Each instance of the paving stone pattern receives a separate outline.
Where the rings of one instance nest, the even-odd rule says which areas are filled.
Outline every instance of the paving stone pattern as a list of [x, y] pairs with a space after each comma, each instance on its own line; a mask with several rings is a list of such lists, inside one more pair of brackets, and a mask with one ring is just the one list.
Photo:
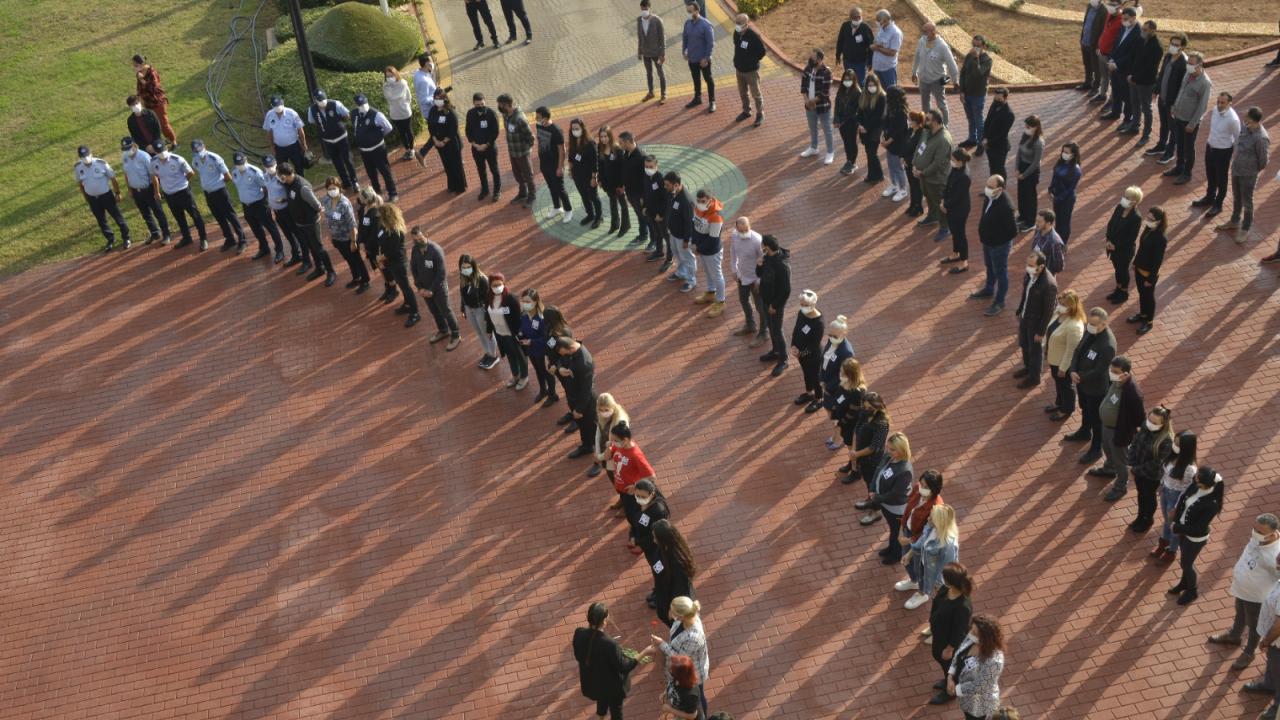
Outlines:
[[[624, 549], [624, 526], [605, 511], [612, 490], [565, 456], [574, 443], [553, 424], [561, 409], [534, 409], [531, 394], [503, 389], [504, 370], [478, 371], [479, 346], [468, 328], [456, 353], [426, 343], [431, 320], [409, 331], [376, 299], [314, 284], [243, 257], [151, 247], [42, 267], [0, 282], [0, 624], [0, 707], [5, 718], [466, 718], [588, 717], [567, 643], [591, 600], [608, 600], [624, 644], [643, 647], [650, 630], [647, 569]], [[1051, 144], [1081, 140], [1087, 169], [1063, 282], [1099, 306], [1111, 283], [1101, 235], [1112, 203], [1134, 181], [1171, 212], [1171, 239], [1155, 332], [1140, 338], [1121, 321], [1116, 332], [1149, 402], [1170, 403], [1176, 427], [1200, 432], [1203, 457], [1227, 477], [1227, 502], [1201, 560], [1201, 600], [1182, 609], [1164, 591], [1179, 573], [1145, 559], [1153, 537], [1129, 534], [1134, 495], [1108, 506], [1041, 410], [1049, 392], [1015, 390], [1016, 350], [1012, 312], [987, 320], [965, 296], [980, 280], [981, 266], [959, 279], [938, 273], [943, 250], [878, 192], [798, 154], [808, 137], [792, 78], [767, 83], [771, 113], [762, 129], [652, 104], [587, 117], [636, 132], [642, 142], [695, 146], [732, 159], [750, 183], [743, 211], [791, 247], [795, 289], [815, 288], [827, 318], [843, 312], [872, 387], [887, 395], [895, 426], [911, 436], [918, 469], [941, 469], [960, 519], [962, 558], [977, 574], [976, 609], [1001, 617], [1010, 634], [1003, 693], [1030, 718], [1237, 718], [1259, 712], [1263, 701], [1239, 690], [1262, 670], [1228, 671], [1234, 654], [1204, 641], [1230, 623], [1229, 573], [1257, 512], [1280, 508], [1274, 481], [1280, 450], [1277, 270], [1256, 263], [1276, 243], [1280, 204], [1271, 171], [1258, 188], [1259, 213], [1251, 239], [1239, 246], [1187, 211], [1203, 183], [1174, 188], [1069, 91], [1012, 96], [1017, 113], [1041, 112]], [[925, 706], [937, 670], [916, 637], [928, 610], [906, 611], [891, 586], [902, 572], [876, 562], [884, 526], [858, 527], [854, 489], [835, 483], [837, 458], [822, 447], [828, 424], [791, 404], [802, 384], [796, 367], [775, 381], [732, 329], [740, 320], [738, 307], [710, 320], [634, 253], [594, 252], [546, 236], [525, 211], [448, 196], [435, 158], [428, 173], [398, 162], [408, 217], [443, 243], [451, 263], [464, 251], [560, 306], [598, 361], [598, 386], [623, 402], [702, 568], [697, 581], [711, 648], [710, 705], [744, 718], [958, 718], [959, 709]], [[1212, 70], [1213, 80], [1276, 120], [1280, 83], [1256, 58]], [[654, 668], [638, 673], [628, 714], [652, 718], [662, 676]], [[1024, 235], [1011, 258], [1015, 275], [1029, 243]]]

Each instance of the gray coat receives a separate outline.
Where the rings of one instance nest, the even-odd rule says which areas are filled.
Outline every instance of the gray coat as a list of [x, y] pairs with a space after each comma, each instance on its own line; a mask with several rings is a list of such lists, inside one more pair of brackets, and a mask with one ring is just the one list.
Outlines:
[[1188, 70], [1182, 81], [1181, 88], [1171, 108], [1171, 115], [1176, 119], [1186, 123], [1192, 127], [1198, 127], [1207, 109], [1212, 91], [1212, 84], [1207, 74], [1203, 71], [1197, 76], [1191, 74]]
[[1270, 141], [1266, 128], [1260, 125], [1257, 130], [1250, 130], [1246, 124], [1238, 137], [1233, 156], [1231, 174], [1236, 177], [1256, 178], [1266, 166], [1269, 160], [1269, 147]]
[[665, 56], [665, 35], [664, 28], [661, 18], [655, 14], [651, 14], [648, 20], [648, 33], [643, 30], [644, 19], [637, 17], [636, 23], [638, 44], [637, 54], [641, 57], [650, 58], [659, 58]]

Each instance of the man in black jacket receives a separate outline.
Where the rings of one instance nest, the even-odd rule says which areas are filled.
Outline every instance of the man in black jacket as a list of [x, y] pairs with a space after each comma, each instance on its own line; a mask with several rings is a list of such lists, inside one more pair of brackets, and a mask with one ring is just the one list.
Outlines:
[[[309, 182], [296, 173], [291, 163], [286, 161], [278, 164], [278, 176], [288, 193], [287, 208], [296, 235], [300, 243], [309, 250], [310, 258], [315, 264], [314, 271], [305, 278], [309, 281], [326, 276], [325, 287], [334, 285], [336, 276], [327, 252], [320, 241], [319, 222], [322, 207]], [[302, 275], [313, 267], [309, 262], [304, 262], [295, 274]]]
[[757, 271], [761, 300], [765, 315], [762, 322], [767, 326], [772, 345], [771, 354], [776, 358], [776, 363], [771, 373], [773, 377], [778, 377], [788, 366], [787, 342], [782, 329], [785, 307], [791, 291], [791, 273], [789, 263], [789, 251], [785, 248], [781, 247], [776, 237], [764, 234], [761, 245], [763, 257]]
[[131, 111], [127, 119], [128, 131], [136, 146], [141, 149], [147, 149], [152, 148], [154, 141], [163, 139], [158, 117], [153, 111], [144, 107], [141, 100], [136, 95], [130, 95], [126, 100], [126, 104]]
[[1033, 250], [1027, 262], [1027, 270], [1024, 280], [1024, 289], [1017, 313], [1019, 319], [1018, 340], [1022, 353], [1023, 367], [1014, 373], [1014, 377], [1023, 379], [1017, 386], [1024, 389], [1038, 386], [1044, 353], [1043, 344], [1048, 326], [1055, 313], [1058, 288], [1054, 277], [1047, 267], [1047, 257], [1038, 250]]
[[872, 55], [871, 46], [875, 41], [875, 35], [871, 28], [863, 19], [861, 7], [855, 7], [850, 11], [849, 20], [841, 25], [835, 44], [835, 63], [842, 66], [845, 70], [853, 69], [860, 87], [864, 85], [866, 73]]
[[1099, 406], [1099, 416], [1102, 427], [1102, 448], [1106, 459], [1102, 465], [1090, 469], [1087, 474], [1096, 477], [1114, 478], [1113, 482], [1102, 494], [1104, 501], [1112, 502], [1127, 494], [1128, 468], [1126, 463], [1125, 450], [1146, 420], [1146, 414], [1141, 393], [1133, 377], [1130, 360], [1123, 356], [1115, 356], [1109, 364], [1108, 375], [1110, 384]]
[[580, 436], [580, 445], [568, 455], [569, 460], [593, 454], [593, 447], [597, 425], [597, 396], [594, 389], [594, 361], [587, 349], [578, 341], [570, 336], [556, 338], [557, 361], [557, 374], [563, 378], [566, 394], [566, 400]]
[[645, 258], [647, 262], [656, 261], [665, 257], [665, 261], [659, 269], [659, 273], [666, 272], [673, 263], [673, 248], [669, 238], [665, 217], [669, 207], [670, 199], [666, 191], [665, 183], [659, 168], [658, 160], [653, 155], [645, 155], [644, 160], [645, 172], [642, 201], [645, 219], [650, 229], [650, 254]]
[[1153, 91], [1157, 98], [1157, 108], [1160, 124], [1159, 138], [1156, 145], [1143, 154], [1149, 156], [1160, 156], [1168, 152], [1171, 159], [1174, 145], [1173, 122], [1171, 115], [1171, 108], [1180, 89], [1187, 65], [1187, 59], [1184, 50], [1187, 44], [1187, 37], [1185, 33], [1178, 33], [1169, 38], [1169, 48], [1163, 59]]
[[618, 137], [619, 146], [622, 151], [617, 178], [620, 185], [609, 190], [618, 195], [624, 195], [636, 217], [639, 228], [637, 235], [630, 244], [635, 245], [647, 242], [649, 238], [649, 225], [643, 211], [643, 203], [645, 188], [644, 158], [645, 154], [636, 142], [632, 133], [624, 130]]
[[489, 194], [488, 174], [492, 174], [493, 180], [492, 202], [497, 202], [500, 197], [501, 184], [496, 143], [499, 134], [497, 114], [486, 106], [484, 93], [476, 92], [473, 96], [473, 108], [467, 112], [465, 123], [465, 136], [471, 147], [471, 153], [476, 166], [481, 188], [478, 200], [483, 201]]
[[735, 30], [733, 34], [733, 45], [734, 49], [733, 62], [736, 71], [737, 83], [743, 110], [734, 120], [740, 122], [750, 117], [751, 113], [748, 95], [754, 100], [756, 111], [753, 127], [759, 127], [763, 121], [763, 105], [759, 82], [760, 61], [766, 56], [766, 49], [759, 35], [749, 24], [749, 17], [745, 14], [738, 14], [735, 20]]
[[1007, 178], [1006, 161], [1010, 148], [1009, 133], [1016, 118], [1008, 103], [1008, 89], [1001, 87], [994, 90], [992, 102], [983, 125], [982, 141], [975, 154], [980, 155], [985, 151], [988, 156], [989, 176], [997, 175]]
[[450, 340], [446, 347], [446, 351], [453, 351], [460, 342], [460, 334], [456, 319], [449, 305], [448, 298], [447, 270], [443, 249], [436, 242], [428, 240], [420, 227], [414, 226], [411, 231], [413, 242], [410, 265], [415, 285], [422, 292], [425, 302], [437, 326], [437, 332], [428, 339], [433, 344], [449, 336]]
[[1131, 93], [1132, 120], [1119, 128], [1119, 133], [1127, 135], [1137, 134], [1141, 129], [1142, 135], [1136, 147], [1144, 146], [1149, 140], [1152, 122], [1151, 99], [1163, 53], [1156, 32], [1156, 22], [1149, 20], [1143, 24], [1139, 44], [1134, 51], [1132, 67], [1129, 80]]
[[667, 195], [670, 199], [665, 217], [668, 231], [676, 260], [676, 270], [666, 277], [670, 281], [684, 281], [679, 290], [686, 293], [694, 290], [696, 279], [696, 260], [690, 245], [693, 233], [693, 214], [692, 201], [683, 186], [681, 176], [674, 172], [669, 172], [663, 177]]
[[980, 144], [983, 137], [983, 113], [993, 60], [986, 48], [986, 39], [981, 35], [975, 35], [972, 40], [972, 49], [963, 59], [958, 80], [969, 130], [967, 140], [975, 144]]
[[970, 294], [969, 299], [992, 299], [992, 304], [983, 314], [989, 318], [1003, 311], [1009, 283], [1008, 274], [1008, 259], [1012, 243], [1018, 234], [1016, 219], [1012, 205], [1005, 192], [1005, 178], [997, 175], [989, 178], [984, 192], [987, 198], [984, 204], [979, 225], [979, 238], [982, 246], [986, 277], [983, 289]]
[[1109, 120], [1123, 116], [1125, 125], [1129, 124], [1132, 120], [1134, 110], [1129, 89], [1129, 80], [1137, 48], [1141, 39], [1141, 31], [1138, 26], [1136, 10], [1132, 7], [1126, 7], [1121, 11], [1122, 25], [1108, 59], [1108, 67], [1111, 71], [1112, 101], [1109, 108], [1100, 115], [1101, 120]]
[[1090, 441], [1090, 446], [1079, 458], [1081, 464], [1089, 464], [1102, 457], [1102, 434], [1099, 416], [1099, 406], [1109, 384], [1108, 368], [1116, 353], [1116, 343], [1114, 335], [1108, 326], [1109, 319], [1107, 311], [1099, 306], [1089, 310], [1084, 336], [1076, 348], [1068, 371], [1072, 381], [1076, 386], [1080, 401], [1082, 425], [1078, 430], [1065, 436], [1068, 441]]

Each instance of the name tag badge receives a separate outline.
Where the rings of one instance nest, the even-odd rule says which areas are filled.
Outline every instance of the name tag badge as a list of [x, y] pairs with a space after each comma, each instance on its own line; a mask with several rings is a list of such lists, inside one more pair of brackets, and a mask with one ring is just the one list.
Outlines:
[[290, 198], [292, 199], [296, 199], [297, 195], [296, 196], [296, 192], [291, 190], [289, 193]]
[[656, 182], [651, 185], [652, 189], [656, 191], [658, 188], [658, 182], [657, 184]]
[[887, 468], [882, 474], [882, 478], [885, 479], [889, 479], [892, 475], [892, 470]]
[[922, 157], [926, 150], [926, 145], [922, 143], [919, 147], [916, 153]]
[[516, 131], [516, 127], [509, 125], [507, 127], [507, 132], [510, 133], [515, 133]]
[[580, 153], [576, 154], [575, 153], [574, 159], [577, 163], [582, 161], [582, 157]]
[[680, 202], [676, 201], [672, 203], [672, 208], [675, 209], [679, 209], [679, 203]]
[[369, 226], [370, 224], [370, 219], [369, 217], [366, 217], [362, 218], [362, 225], [365, 226]]
[[655, 574], [659, 574], [663, 571], [665, 567], [660, 559], [653, 564], [653, 570]]
[[643, 514], [638, 518], [638, 522], [641, 526], [648, 527], [650, 522], [650, 518], [647, 514]]
[[439, 124], [443, 124], [447, 122], [447, 117], [443, 116], [439, 116], [437, 120], [438, 125]]
[[336, 221], [341, 219], [341, 213], [337, 211], [331, 213], [331, 218]]
[[1119, 400], [1119, 396], [1114, 394], [1110, 397], [1109, 402], [1113, 404], [1118, 404]]
[[554, 348], [556, 344], [556, 343], [555, 339], [553, 339], [549, 338], [546, 342], [547, 347], [550, 348]]
[[859, 35], [855, 35], [855, 43], [860, 44], [863, 42], [863, 37]]
[[531, 320], [531, 327], [535, 330], [539, 329], [540, 327], [540, 321], [535, 319], [536, 320]]
[[1088, 360], [1092, 360], [1096, 359], [1097, 355], [1096, 351], [1092, 350], [1089, 350], [1086, 356]]
[[501, 314], [504, 315], [509, 315], [510, 308], [504, 306], [504, 307], [501, 308]]
[[382, 237], [383, 237], [385, 233], [385, 229], [380, 229], [377, 234], [377, 237], [381, 238]]
[[434, 265], [433, 261], [429, 260], [425, 260], [425, 267], [428, 269], [433, 269]]
[[740, 48], [745, 49], [749, 48], [748, 47], [748, 41], [744, 40], [740, 42]]
[[842, 394], [837, 397], [836, 402], [837, 403], [842, 405], [845, 401], [845, 396]]
[[811, 327], [807, 325], [803, 326], [802, 326], [801, 330], [802, 334], [809, 334], [811, 330]]

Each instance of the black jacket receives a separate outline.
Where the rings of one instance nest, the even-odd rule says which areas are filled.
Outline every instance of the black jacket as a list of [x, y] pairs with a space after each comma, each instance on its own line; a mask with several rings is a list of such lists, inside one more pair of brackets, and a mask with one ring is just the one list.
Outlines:
[[821, 314], [811, 319], [802, 312], [798, 311], [792, 333], [790, 346], [796, 348], [800, 357], [816, 356], [821, 350], [822, 340], [825, 333], [825, 324]]
[[459, 126], [457, 114], [446, 106], [445, 108], [433, 108], [428, 112], [427, 122], [429, 134], [433, 140], [448, 140], [456, 147], [460, 142]]
[[679, 191], [671, 195], [668, 210], [665, 214], [668, 231], [673, 238], [683, 241], [691, 241], [693, 234], [693, 205], [686, 190], [682, 187]]
[[837, 422], [842, 428], [853, 429], [856, 425], [860, 417], [865, 390], [858, 388], [846, 389], [842, 386], [837, 388], [830, 409], [831, 419]]
[[1054, 275], [1046, 268], [1036, 278], [1028, 294], [1026, 284], [1031, 278], [1023, 273], [1024, 283], [1022, 297], [1016, 314], [1020, 317], [1020, 328], [1032, 335], [1044, 336], [1048, 325], [1055, 315], [1058, 289]]
[[594, 389], [594, 362], [592, 356], [585, 346], [580, 344], [579, 349], [571, 355], [564, 356], [557, 353], [556, 358], [557, 368], [568, 368], [573, 373], [569, 376], [560, 376], [565, 389], [567, 403], [570, 409], [584, 414], [595, 411], [596, 396]]
[[761, 60], [766, 56], [766, 49], [758, 33], [753, 29], [749, 27], [740, 33], [736, 29], [733, 33], [733, 65], [738, 72], [753, 72], [759, 70]]
[[296, 225], [307, 226], [316, 224], [321, 213], [321, 205], [314, 193], [311, 184], [299, 174], [295, 174], [293, 181], [285, 186], [288, 191], [287, 209], [291, 218]]
[[148, 152], [152, 152], [152, 143], [158, 139], [163, 139], [158, 118], [152, 110], [144, 108], [140, 115], [136, 115], [131, 111], [127, 118], [128, 131], [137, 146]]
[[1160, 70], [1153, 91], [1153, 95], [1160, 96], [1166, 73], [1169, 73], [1168, 82], [1170, 91], [1169, 96], [1164, 98], [1165, 104], [1171, 107], [1181, 87], [1186, 70], [1186, 59], [1184, 55], [1171, 56], [1166, 53], [1161, 63]]
[[483, 308], [489, 289], [489, 284], [486, 276], [481, 276], [475, 283], [460, 283], [460, 299], [461, 305], [465, 308]]
[[1118, 205], [1114, 209], [1106, 228], [1106, 240], [1114, 246], [1114, 250], [1106, 251], [1109, 257], [1114, 256], [1126, 261], [1134, 256], [1136, 240], [1142, 227], [1142, 217], [1136, 209], [1131, 209], [1125, 216], [1125, 209]]
[[858, 109], [858, 104], [861, 94], [855, 79], [855, 84], [849, 88], [845, 88], [842, 84], [838, 86], [833, 103], [833, 115], [832, 120], [836, 127], [840, 127], [847, 123], [852, 123], [856, 126]]
[[665, 188], [665, 183], [660, 172], [650, 176], [645, 176], [644, 192], [642, 201], [645, 214], [651, 218], [665, 218], [668, 213], [671, 199]]
[[620, 187], [624, 188], [627, 195], [638, 197], [643, 193], [644, 183], [646, 176], [644, 172], [644, 151], [637, 145], [635, 149], [629, 153], [623, 150], [619, 149], [618, 168], [619, 175], [616, 179], [621, 181]]
[[658, 617], [664, 621], [669, 620], [670, 603], [674, 598], [683, 596], [696, 599], [693, 583], [686, 570], [675, 557], [662, 553], [650, 568], [654, 575], [654, 596]]
[[[471, 144], [480, 144], [491, 145], [496, 142], [499, 134], [497, 115], [492, 108], [472, 108], [466, 113], [465, 128], [465, 137]], [[480, 127], [483, 121], [485, 127]]]
[[1089, 333], [1087, 330], [1075, 350], [1068, 370], [1080, 376], [1079, 388], [1081, 392], [1094, 397], [1101, 397], [1106, 391], [1110, 383], [1108, 375], [1110, 362], [1116, 356], [1116, 344], [1115, 337], [1109, 327], [1097, 335]]
[[[512, 293], [507, 292], [501, 301], [501, 308], [510, 336], [517, 337], [520, 329], [520, 307], [518, 298]], [[485, 319], [487, 331], [492, 335], [496, 330], [486, 304], [485, 309]]]
[[579, 147], [568, 151], [568, 157], [571, 167], [571, 175], [576, 183], [588, 184], [594, 174], [598, 179], [598, 159], [596, 145], [592, 142], [584, 142]]
[[1109, 56], [1110, 60], [1116, 64], [1116, 72], [1120, 77], [1128, 79], [1132, 71], [1137, 50], [1142, 41], [1140, 27], [1136, 24], [1126, 35], [1123, 27], [1117, 34], [1115, 43]]
[[1134, 475], [1154, 483], [1161, 479], [1165, 463], [1172, 456], [1172, 440], [1166, 437], [1158, 445], [1154, 442], [1158, 434], [1151, 431], [1144, 425], [1127, 447], [1125, 461], [1132, 469]]
[[1167, 240], [1164, 234], [1156, 230], [1144, 228], [1140, 236], [1137, 250], [1133, 260], [1134, 267], [1149, 272], [1149, 279], [1153, 281], [1158, 277], [1167, 247]]
[[1132, 376], [1120, 388], [1121, 396], [1119, 402], [1117, 422], [1114, 433], [1114, 444], [1119, 447], [1127, 447], [1138, 433], [1139, 428], [1143, 428], [1147, 413], [1144, 406], [1144, 399], [1136, 381]]
[[983, 139], [987, 141], [987, 149], [1008, 149], [1010, 145], [1008, 137], [1014, 123], [1015, 117], [1013, 112], [1007, 102], [998, 102], [992, 101], [984, 123]]
[[372, 206], [368, 207], [357, 206], [360, 208], [357, 213], [359, 225], [357, 231], [357, 240], [372, 261], [379, 254], [380, 250], [377, 233], [381, 226], [377, 208]]
[[885, 115], [883, 127], [883, 139], [889, 141], [888, 151], [901, 158], [910, 152], [909, 146], [910, 138], [906, 114], [901, 112], [889, 111]]
[[835, 44], [835, 63], [839, 65], [844, 61], [846, 65], [866, 64], [870, 63], [872, 52], [869, 47], [874, 43], [874, 34], [867, 22], [862, 22], [855, 28], [851, 21], [847, 20], [840, 27]]
[[995, 247], [1010, 243], [1018, 236], [1016, 218], [1007, 190], [993, 200], [985, 198], [979, 225], [979, 238], [981, 243], [988, 246]]
[[638, 510], [631, 521], [630, 536], [633, 540], [647, 555], [653, 552], [655, 547], [652, 535], [652, 529], [653, 523], [670, 517], [669, 507], [663, 495], [659, 491], [647, 507], [641, 508], [637, 505]]
[[984, 97], [987, 93], [988, 85], [993, 61], [989, 52], [984, 52], [979, 56], [971, 51], [964, 56], [960, 70], [960, 83], [962, 95], [973, 97]]
[[588, 628], [576, 628], [572, 642], [573, 652], [579, 667], [581, 693], [589, 699], [614, 704], [621, 702], [630, 691], [630, 672], [636, 667], [638, 660], [626, 658], [618, 643], [606, 633]]
[[1163, 52], [1158, 37], [1154, 34], [1139, 43], [1133, 54], [1133, 61], [1130, 77], [1136, 85], [1153, 85], [1156, 81], [1161, 64], [1161, 58], [1167, 54]]
[[789, 264], [789, 251], [785, 248], [781, 248], [779, 252], [764, 256], [757, 272], [760, 282], [760, 289], [762, 304], [767, 308], [775, 308], [777, 312], [781, 312], [791, 294], [791, 272]]
[[389, 230], [379, 227], [376, 233], [380, 254], [384, 257], [389, 266], [403, 265], [406, 261], [404, 243], [405, 239], [403, 233]]
[[622, 154], [621, 150], [616, 148], [607, 154], [602, 152], [597, 144], [597, 159], [598, 185], [601, 191], [609, 195], [616, 195], [616, 189], [622, 186], [623, 182], [620, 159]]
[[870, 105], [864, 106], [860, 103], [858, 113], [858, 123], [861, 129], [865, 129], [865, 134], [861, 135], [859, 139], [864, 145], [879, 144], [881, 137], [881, 131], [884, 121], [886, 102], [884, 96], [879, 96]]
[[[1186, 537], [1203, 537], [1209, 533], [1211, 522], [1221, 510], [1221, 484], [1212, 492], [1192, 502], [1191, 498], [1197, 491], [1197, 483], [1193, 482], [1180, 496], [1173, 515], [1173, 531]], [[1185, 523], [1181, 521], [1189, 503], [1191, 507]]]
[[421, 290], [430, 290], [434, 296], [443, 297], [448, 293], [447, 277], [448, 273], [442, 248], [436, 242], [429, 241], [423, 244], [414, 243], [411, 252], [411, 270], [416, 287]]
[[948, 218], [967, 218], [971, 209], [971, 179], [966, 169], [953, 167], [950, 171], [943, 192], [942, 198]]

